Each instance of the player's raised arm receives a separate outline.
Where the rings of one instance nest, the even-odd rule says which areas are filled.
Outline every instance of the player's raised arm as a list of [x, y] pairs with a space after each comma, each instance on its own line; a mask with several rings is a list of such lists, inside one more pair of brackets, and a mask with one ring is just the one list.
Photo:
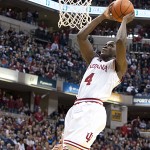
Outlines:
[[135, 12], [131, 13], [123, 17], [123, 20], [119, 29], [117, 33], [116, 40], [116, 70], [118, 75], [120, 79], [123, 77], [126, 72], [127, 68], [126, 53], [126, 49], [127, 37], [127, 33], [126, 24], [134, 19], [134, 13]]
[[93, 50], [93, 48], [91, 44], [88, 39], [88, 35], [95, 29], [97, 25], [101, 23], [102, 21], [106, 19], [110, 19], [110, 15], [108, 14], [110, 14], [109, 9], [110, 6], [109, 6], [102, 15], [100, 15], [94, 19], [82, 29], [78, 32], [77, 36], [77, 40], [79, 44], [80, 49], [82, 56], [85, 60], [87, 63], [88, 64], [90, 63], [93, 58], [95, 54]]

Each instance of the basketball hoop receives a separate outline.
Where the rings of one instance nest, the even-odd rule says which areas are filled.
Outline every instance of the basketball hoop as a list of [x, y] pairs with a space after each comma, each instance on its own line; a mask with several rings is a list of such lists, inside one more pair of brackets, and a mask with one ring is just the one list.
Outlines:
[[[91, 16], [90, 18], [88, 11], [89, 13], [89, 7], [91, 4], [92, 0], [84, 0], [84, 3], [83, 1], [82, 3], [83, 0], [59, 0], [59, 5], [60, 9], [59, 14], [59, 18], [58, 27], [60, 28], [62, 26], [70, 26], [71, 28], [75, 28], [75, 27], [80, 30], [88, 23], [91, 22]], [[77, 2], [74, 2], [75, 1]]]

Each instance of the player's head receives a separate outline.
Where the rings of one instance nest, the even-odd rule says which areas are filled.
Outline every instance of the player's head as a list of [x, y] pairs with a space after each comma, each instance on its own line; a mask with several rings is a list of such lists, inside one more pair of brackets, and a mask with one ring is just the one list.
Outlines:
[[103, 47], [101, 51], [101, 54], [100, 54], [102, 58], [106, 58], [104, 59], [110, 58], [114, 58], [116, 55], [116, 43], [113, 41], [108, 41]]

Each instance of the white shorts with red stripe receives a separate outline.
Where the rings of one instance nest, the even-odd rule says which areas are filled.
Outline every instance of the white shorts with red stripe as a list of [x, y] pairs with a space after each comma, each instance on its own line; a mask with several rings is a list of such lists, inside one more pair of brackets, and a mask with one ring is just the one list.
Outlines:
[[[65, 120], [65, 127], [64, 132], [63, 143], [69, 150], [73, 150], [77, 149], [82, 150], [89, 150], [91, 146], [95, 140], [98, 134], [105, 128], [106, 122], [106, 112], [104, 107], [102, 101], [98, 99], [88, 98], [80, 99], [76, 100], [74, 105], [71, 107], [67, 113]], [[70, 146], [72, 147], [74, 148], [70, 148]]]

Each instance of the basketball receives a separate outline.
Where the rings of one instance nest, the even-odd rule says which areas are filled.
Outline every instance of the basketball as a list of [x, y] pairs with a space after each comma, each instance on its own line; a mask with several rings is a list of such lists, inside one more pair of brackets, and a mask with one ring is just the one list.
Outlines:
[[132, 3], [128, 0], [118, 0], [114, 1], [114, 2], [112, 6], [110, 11], [112, 14], [112, 15], [116, 21], [121, 22], [122, 22], [123, 17], [128, 14], [134, 11], [134, 7]]

